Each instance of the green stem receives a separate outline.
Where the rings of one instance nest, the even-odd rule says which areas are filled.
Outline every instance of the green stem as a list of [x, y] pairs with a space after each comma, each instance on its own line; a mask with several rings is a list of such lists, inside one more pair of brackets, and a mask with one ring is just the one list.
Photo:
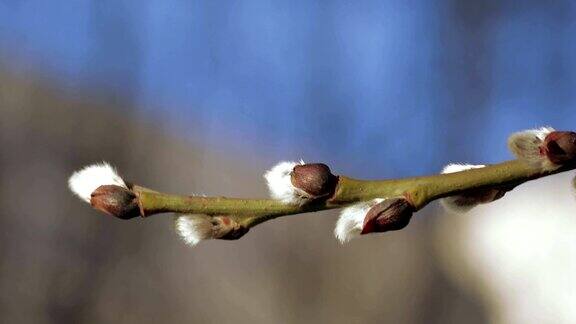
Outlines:
[[134, 190], [138, 196], [142, 216], [148, 216], [159, 213], [170, 212], [189, 214], [230, 215], [235, 218], [243, 225], [249, 227], [280, 216], [290, 215], [311, 212], [342, 207], [351, 204], [376, 198], [397, 197], [403, 196], [410, 200], [418, 211], [432, 201], [444, 197], [485, 188], [500, 188], [508, 190], [527, 181], [557, 173], [575, 169], [574, 163], [552, 171], [546, 171], [526, 164], [517, 160], [502, 163], [481, 168], [448, 174], [441, 174], [429, 176], [377, 181], [359, 180], [340, 176], [336, 190], [330, 199], [302, 206], [284, 204], [275, 200], [265, 199], [243, 199], [219, 197], [205, 197], [170, 195], [151, 191], [135, 185]]
[[316, 211], [339, 207], [339, 206], [322, 202], [303, 206], [293, 205], [287, 205], [275, 200], [265, 199], [245, 199], [218, 197], [208, 197], [172, 195], [141, 190], [134, 188], [139, 198], [141, 212], [144, 216], [148, 216], [159, 213], [172, 212], [186, 214], [229, 215], [241, 218], [263, 217], [274, 218], [279, 216]]

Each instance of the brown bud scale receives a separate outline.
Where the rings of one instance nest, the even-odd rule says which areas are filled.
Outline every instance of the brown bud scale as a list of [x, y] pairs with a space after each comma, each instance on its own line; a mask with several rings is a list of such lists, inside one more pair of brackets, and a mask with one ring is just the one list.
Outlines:
[[214, 238], [225, 240], [236, 240], [240, 238], [248, 232], [249, 228], [241, 225], [237, 222], [228, 216], [214, 216], [212, 222], [214, 229]]
[[547, 135], [542, 146], [544, 153], [551, 162], [559, 165], [576, 161], [576, 133], [568, 131], [554, 131]]
[[393, 198], [391, 199], [387, 199], [382, 202], [375, 205], [369, 210], [364, 220], [363, 228], [361, 234], [365, 234], [377, 232], [382, 232], [393, 231], [402, 229], [408, 225], [414, 210], [413, 206], [406, 198]]
[[115, 185], [103, 185], [94, 190], [91, 195], [91, 204], [94, 208], [103, 212], [121, 219], [130, 219], [141, 215], [136, 195], [131, 190]]
[[325, 197], [332, 195], [335, 190], [338, 181], [338, 177], [332, 174], [328, 166], [321, 163], [310, 163], [312, 164], [296, 165], [291, 174], [291, 181], [294, 186], [299, 189], [302, 190], [313, 198]]

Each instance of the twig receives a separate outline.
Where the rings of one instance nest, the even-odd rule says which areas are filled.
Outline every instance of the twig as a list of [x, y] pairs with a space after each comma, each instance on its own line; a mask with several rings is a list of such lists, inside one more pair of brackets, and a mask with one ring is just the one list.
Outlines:
[[518, 159], [488, 166], [471, 166], [453, 165], [442, 174], [428, 176], [386, 180], [359, 180], [344, 176], [334, 176], [326, 165], [285, 162], [279, 164], [265, 175], [274, 199], [243, 199], [220, 197], [181, 196], [157, 192], [141, 186], [126, 184], [108, 164], [91, 166], [74, 174], [70, 180], [71, 189], [83, 199], [91, 203], [95, 208], [123, 219], [139, 216], [146, 217], [161, 213], [191, 214], [193, 218], [179, 224], [181, 232], [192, 232], [192, 244], [206, 238], [236, 239], [258, 224], [278, 217], [344, 207], [352, 205], [356, 207], [344, 211], [336, 230], [337, 236], [343, 241], [348, 241], [353, 234], [362, 234], [400, 229], [407, 225], [413, 212], [420, 210], [432, 201], [443, 198], [444, 203], [465, 211], [480, 203], [486, 203], [500, 198], [508, 191], [525, 182], [576, 168], [576, 132], [558, 132], [548, 128], [514, 133], [509, 140], [509, 146]]
[[206, 197], [173, 195], [148, 191], [150, 190], [134, 185], [133, 190], [138, 198], [141, 214], [144, 218], [155, 214], [172, 212], [186, 214], [229, 215], [237, 219], [245, 226], [250, 227], [278, 217], [344, 207], [357, 202], [365, 201], [381, 197], [404, 197], [412, 203], [415, 209], [419, 210], [431, 202], [437, 199], [489, 187], [493, 187], [511, 189], [525, 182], [576, 168], [574, 163], [555, 170], [549, 171], [534, 167], [517, 160], [506, 162], [477, 169], [472, 169], [455, 173], [390, 180], [358, 180], [340, 175], [334, 195], [326, 200], [303, 205], [287, 205], [272, 199], [243, 199], [220, 197]]

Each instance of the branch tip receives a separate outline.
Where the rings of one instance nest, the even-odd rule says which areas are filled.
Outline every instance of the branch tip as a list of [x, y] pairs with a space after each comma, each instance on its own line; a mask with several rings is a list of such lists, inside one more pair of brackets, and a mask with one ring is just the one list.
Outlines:
[[102, 162], [87, 166], [73, 173], [67, 182], [72, 192], [85, 202], [90, 203], [92, 193], [99, 187], [105, 185], [116, 185], [124, 188], [128, 188], [125, 182], [118, 174], [114, 167], [106, 162]]
[[550, 162], [556, 165], [561, 165], [576, 161], [576, 133], [569, 131], [554, 131], [547, 135], [543, 142], [541, 149]]
[[90, 203], [94, 208], [103, 212], [121, 219], [129, 219], [140, 216], [140, 209], [137, 196], [130, 190], [120, 186], [114, 185], [104, 185], [99, 187], [94, 191], [92, 193]]

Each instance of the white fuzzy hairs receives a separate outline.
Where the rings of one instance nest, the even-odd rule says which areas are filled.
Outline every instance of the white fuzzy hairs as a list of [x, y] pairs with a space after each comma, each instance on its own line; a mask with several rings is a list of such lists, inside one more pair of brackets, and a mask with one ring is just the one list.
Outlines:
[[210, 216], [202, 214], [194, 214], [190, 215], [177, 215], [175, 222], [176, 233], [183, 239], [186, 244], [193, 246], [199, 243], [200, 241], [214, 238], [214, 225]]
[[102, 162], [87, 166], [73, 173], [68, 182], [69, 187], [73, 193], [86, 202], [90, 203], [91, 195], [94, 190], [103, 185], [116, 185], [127, 189], [127, 186], [123, 179], [119, 176], [116, 170], [111, 165], [106, 162]]
[[334, 232], [335, 236], [341, 243], [345, 243], [354, 238], [359, 236], [363, 228], [365, 216], [373, 206], [384, 201], [384, 199], [379, 198], [364, 202], [358, 203], [342, 209], [340, 216], [336, 224]]
[[302, 205], [309, 201], [311, 197], [304, 191], [295, 187], [291, 181], [291, 174], [295, 166], [300, 165], [305, 165], [304, 161], [300, 160], [300, 162], [283, 161], [277, 164], [264, 174], [265, 179], [271, 196], [274, 199], [286, 204]]
[[514, 133], [508, 138], [508, 147], [517, 159], [521, 160], [531, 165], [537, 166], [541, 166], [548, 169], [554, 169], [558, 166], [553, 165], [548, 159], [541, 154], [540, 148], [544, 141], [547, 135], [554, 131], [554, 129], [550, 127], [543, 127], [541, 128], [522, 131]]

